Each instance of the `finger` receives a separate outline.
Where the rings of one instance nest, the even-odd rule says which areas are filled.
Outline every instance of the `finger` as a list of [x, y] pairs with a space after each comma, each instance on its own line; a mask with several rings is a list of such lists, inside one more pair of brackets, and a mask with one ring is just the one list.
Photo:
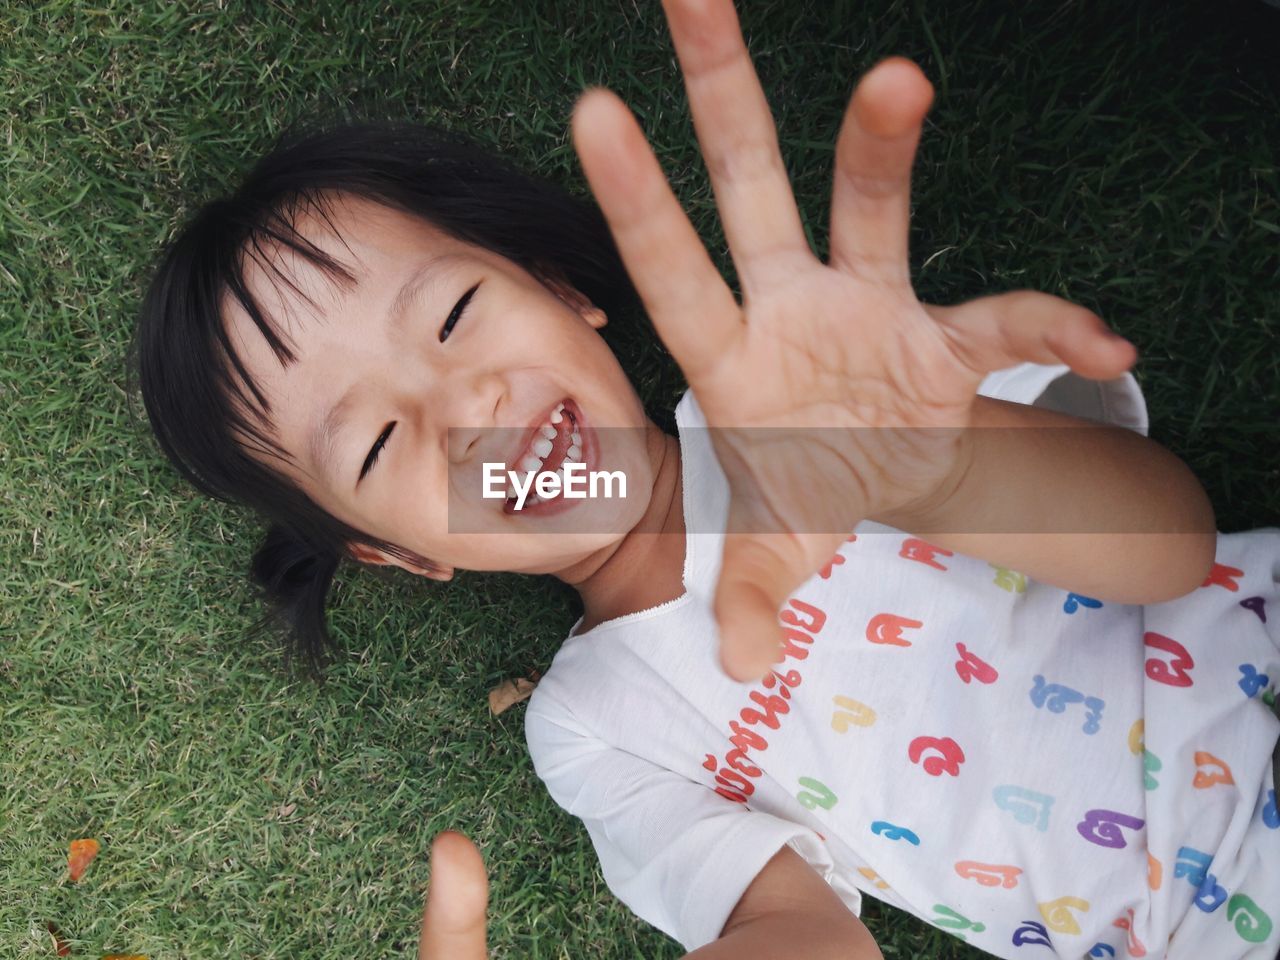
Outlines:
[[780, 153], [774, 120], [745, 45], [732, 0], [664, 0], [663, 4], [684, 79], [697, 137], [715, 194], [725, 233], [746, 298], [755, 290], [795, 271], [799, 262], [813, 260]]
[[1094, 312], [1064, 299], [1036, 291], [1020, 290], [989, 296], [951, 307], [925, 306], [953, 347], [959, 359], [980, 375], [1023, 362], [1051, 364], [1063, 363], [1082, 376], [1100, 381], [1121, 376], [1138, 359], [1135, 345], [1115, 334]]
[[487, 957], [486, 940], [486, 913], [488, 897], [488, 880], [481, 854], [471, 841], [459, 833], [447, 831], [437, 836], [432, 846], [431, 857], [432, 873], [423, 917], [419, 948], [419, 960], [483, 960]]
[[787, 537], [779, 534], [727, 534], [722, 565], [713, 607], [720, 630], [720, 662], [727, 675], [740, 682], [760, 680], [778, 660], [781, 636], [777, 613], [785, 599], [806, 577], [793, 573], [793, 562], [786, 547]]
[[599, 87], [584, 94], [574, 107], [571, 133], [585, 173], [632, 280], [658, 332], [691, 383], [695, 383], [709, 365], [720, 357], [728, 343], [742, 331], [741, 311], [670, 188], [653, 153], [629, 110], [614, 93]]
[[829, 264], [840, 269], [875, 277], [889, 277], [893, 282], [909, 283], [908, 248], [911, 171], [925, 116], [933, 100], [933, 88], [918, 66], [905, 58], [893, 57], [879, 63], [860, 80], [846, 110], [837, 142], [831, 217]]

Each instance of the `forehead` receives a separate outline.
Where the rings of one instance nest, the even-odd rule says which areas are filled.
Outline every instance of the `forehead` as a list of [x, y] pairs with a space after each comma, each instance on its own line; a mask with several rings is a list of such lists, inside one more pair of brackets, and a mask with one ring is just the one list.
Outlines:
[[[301, 207], [288, 217], [289, 226], [299, 241], [329, 257], [350, 275], [351, 282], [326, 270], [286, 244], [266, 238], [250, 245], [244, 253], [243, 274], [246, 286], [268, 317], [292, 320], [298, 314], [323, 320], [334, 306], [340, 306], [360, 288], [376, 282], [408, 261], [458, 253], [470, 247], [416, 216], [358, 197], [335, 195]], [[250, 319], [233, 297], [223, 301], [226, 320]]]
[[309, 423], [310, 410], [344, 379], [342, 359], [386, 307], [381, 299], [410, 269], [431, 260], [466, 255], [483, 257], [488, 253], [456, 239], [419, 218], [362, 198], [343, 195], [326, 197], [322, 203], [302, 206], [289, 216], [288, 224], [299, 240], [334, 260], [348, 277], [328, 271], [284, 243], [265, 238], [244, 251], [242, 270], [245, 287], [271, 327], [293, 356], [293, 363], [277, 355], [242, 304], [227, 290], [221, 299], [221, 315], [231, 346], [257, 388], [269, 403], [269, 431], [295, 462], [299, 459], [299, 431]]

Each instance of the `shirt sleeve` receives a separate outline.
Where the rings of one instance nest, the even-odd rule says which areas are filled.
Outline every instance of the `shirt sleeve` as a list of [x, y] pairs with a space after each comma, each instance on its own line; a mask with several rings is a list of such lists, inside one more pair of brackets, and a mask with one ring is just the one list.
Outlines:
[[978, 393], [990, 397], [1039, 407], [1133, 430], [1145, 436], [1148, 432], [1149, 423], [1145, 400], [1135, 377], [1130, 372], [1108, 382], [1091, 380], [1074, 373], [1067, 365], [1022, 364], [990, 373], [979, 386]]
[[755, 876], [783, 846], [789, 844], [826, 879], [835, 868], [824, 843], [812, 830], [725, 799], [704, 786], [642, 758], [609, 745], [583, 731], [572, 729], [573, 719], [560, 715], [549, 717], [531, 701], [526, 718], [526, 736], [536, 771], [557, 803], [584, 823], [595, 848], [607, 886], [634, 914], [668, 934], [690, 951], [718, 939], [728, 918]]

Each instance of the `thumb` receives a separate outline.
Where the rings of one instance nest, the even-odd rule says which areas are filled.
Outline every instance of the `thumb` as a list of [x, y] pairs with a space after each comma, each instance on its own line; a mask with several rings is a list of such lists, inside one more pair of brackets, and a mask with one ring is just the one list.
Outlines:
[[720, 630], [720, 663], [725, 672], [739, 682], [760, 680], [777, 661], [781, 640], [778, 611], [788, 594], [806, 578], [793, 570], [799, 557], [790, 556], [796, 552], [789, 536], [781, 534], [730, 534], [726, 536], [722, 565], [714, 603], [714, 611]]
[[1052, 295], [1032, 290], [1015, 290], [979, 298], [954, 306], [923, 305], [967, 365], [983, 374], [1027, 361], [1044, 364], [1066, 363], [1074, 372], [1089, 379], [1106, 380], [1121, 376], [1137, 360], [1137, 351], [1133, 344], [1111, 331], [1096, 314], [1084, 307]]
[[436, 837], [431, 850], [431, 877], [423, 916], [419, 947], [419, 960], [486, 960], [486, 915], [488, 896], [488, 879], [481, 854], [472, 842], [460, 833], [446, 830]]

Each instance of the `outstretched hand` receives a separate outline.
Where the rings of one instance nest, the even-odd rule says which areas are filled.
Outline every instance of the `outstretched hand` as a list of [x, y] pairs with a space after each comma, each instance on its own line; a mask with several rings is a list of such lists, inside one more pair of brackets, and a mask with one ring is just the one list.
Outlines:
[[921, 305], [911, 287], [908, 258], [910, 172], [933, 88], [915, 63], [899, 57], [882, 61], [861, 79], [846, 110], [837, 142], [828, 261], [823, 264], [808, 246], [778, 147], [774, 123], [744, 43], [731, 0], [664, 0], [697, 132], [744, 297], [739, 306], [681, 208], [632, 114], [617, 96], [602, 88], [585, 92], [575, 107], [572, 124], [575, 149], [636, 287], [658, 332], [684, 372], [710, 427], [731, 488], [729, 527], [714, 608], [722, 633], [721, 663], [738, 680], [758, 679], [776, 662], [780, 636], [776, 616], [787, 595], [823, 566], [859, 520], [910, 514], [947, 490], [966, 465], [966, 431], [979, 384], [986, 373], [1022, 362], [1063, 363], [1090, 379], [1113, 379], [1131, 366], [1137, 353], [1089, 311], [1048, 295], [1022, 290], [945, 308]]

